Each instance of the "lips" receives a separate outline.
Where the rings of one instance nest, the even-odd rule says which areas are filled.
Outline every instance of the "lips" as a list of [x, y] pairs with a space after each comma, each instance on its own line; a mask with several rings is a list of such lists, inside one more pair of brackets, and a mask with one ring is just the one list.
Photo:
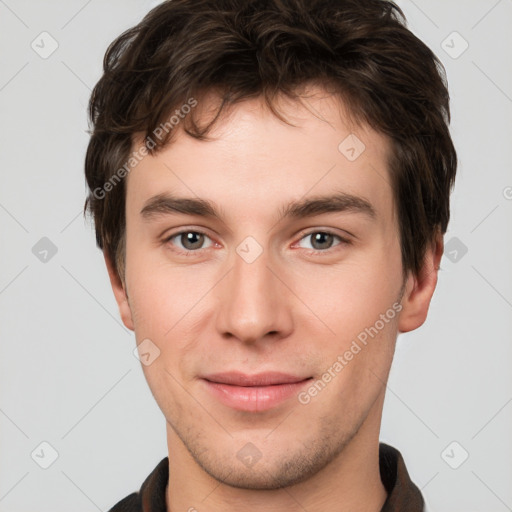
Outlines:
[[268, 372], [251, 375], [247, 375], [240, 372], [225, 372], [223, 373], [211, 374], [202, 378], [211, 382], [236, 386], [252, 387], [255, 386], [266, 386], [298, 383], [310, 377], [297, 376], [279, 372]]
[[283, 404], [302, 390], [312, 378], [276, 372], [268, 372], [251, 375], [247, 375], [239, 372], [225, 372], [205, 376], [201, 378], [205, 384], [207, 392], [220, 403], [234, 410], [250, 412], [260, 412], [271, 409]]

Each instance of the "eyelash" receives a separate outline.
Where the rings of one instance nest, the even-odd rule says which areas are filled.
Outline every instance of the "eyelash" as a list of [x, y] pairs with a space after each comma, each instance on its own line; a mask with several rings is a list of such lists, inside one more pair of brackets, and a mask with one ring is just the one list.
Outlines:
[[[306, 249], [310, 255], [324, 255], [336, 250], [336, 247], [347, 245], [353, 243], [348, 239], [328, 230], [321, 230], [317, 229], [302, 234], [298, 241], [294, 245], [311, 235], [320, 233], [333, 236], [339, 240], [339, 243], [325, 250]], [[200, 234], [210, 238], [205, 232], [198, 229], [190, 229], [188, 230], [183, 230], [170, 235], [163, 240], [164, 243], [169, 243], [174, 238], [183, 234], [190, 233]], [[173, 248], [172, 250], [179, 255], [189, 256], [194, 253], [199, 253], [208, 248], [193, 250], [184, 250]]]

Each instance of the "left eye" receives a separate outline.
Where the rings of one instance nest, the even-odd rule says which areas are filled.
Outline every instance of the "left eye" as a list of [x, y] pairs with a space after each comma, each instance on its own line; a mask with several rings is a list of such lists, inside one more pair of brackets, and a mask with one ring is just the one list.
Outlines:
[[[171, 242], [175, 245], [180, 249], [187, 251], [193, 251], [211, 246], [212, 242], [210, 238], [203, 233], [194, 231], [182, 231], [184, 232], [177, 233], [169, 237], [166, 241]], [[206, 239], [210, 241], [210, 245], [204, 247], [203, 245]], [[172, 242], [175, 239], [180, 243]]]
[[[299, 243], [299, 246], [304, 248], [316, 250], [320, 251], [324, 251], [333, 247], [333, 243], [334, 239], [338, 239], [339, 241], [335, 246], [341, 243], [348, 243], [348, 241], [344, 239], [339, 236], [332, 233], [321, 231], [312, 232], [303, 237]], [[311, 241], [311, 247], [304, 247], [301, 242], [310, 239]]]

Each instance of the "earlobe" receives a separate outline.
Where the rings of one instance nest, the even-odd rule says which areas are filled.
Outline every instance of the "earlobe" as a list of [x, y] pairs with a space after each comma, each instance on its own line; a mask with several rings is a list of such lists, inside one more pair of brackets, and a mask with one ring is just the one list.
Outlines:
[[121, 318], [125, 326], [129, 329], [133, 331], [134, 329], [132, 314], [125, 287], [113, 265], [112, 261], [104, 251], [103, 253], [110, 281], [116, 302], [117, 302]]
[[410, 273], [407, 279], [405, 290], [402, 300], [402, 308], [398, 324], [398, 331], [404, 333], [414, 330], [421, 326], [425, 321], [427, 316], [430, 303], [432, 297], [437, 283], [439, 267], [443, 252], [444, 247], [442, 234], [438, 232], [434, 243], [429, 246], [425, 254], [423, 265], [418, 275]]

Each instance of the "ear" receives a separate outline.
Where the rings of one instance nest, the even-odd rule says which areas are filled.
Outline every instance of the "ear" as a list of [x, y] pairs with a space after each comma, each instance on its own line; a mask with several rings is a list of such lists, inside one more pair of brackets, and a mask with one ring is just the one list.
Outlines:
[[134, 327], [131, 309], [128, 300], [125, 287], [113, 265], [112, 261], [104, 251], [103, 253], [112, 288], [119, 310], [122, 321], [127, 328], [134, 331]]
[[425, 322], [430, 304], [437, 282], [440, 263], [444, 248], [443, 236], [438, 230], [434, 242], [427, 249], [420, 272], [417, 274], [410, 272], [408, 276], [402, 301], [402, 308], [398, 324], [398, 328], [399, 332], [407, 332], [418, 328]]

